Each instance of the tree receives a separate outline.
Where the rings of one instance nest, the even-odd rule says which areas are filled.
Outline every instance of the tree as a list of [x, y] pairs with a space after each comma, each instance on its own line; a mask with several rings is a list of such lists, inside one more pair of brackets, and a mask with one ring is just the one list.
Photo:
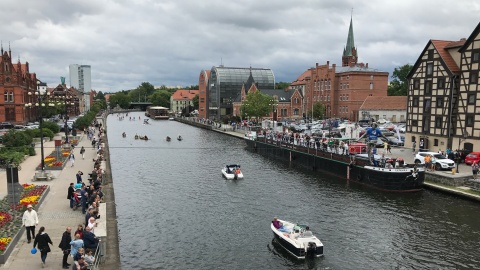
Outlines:
[[272, 108], [276, 105], [272, 102], [272, 97], [264, 94], [259, 90], [257, 91], [250, 91], [247, 95], [245, 100], [241, 106], [240, 111], [241, 109], [242, 118], [248, 118], [246, 117], [255, 118], [260, 118], [265, 116], [272, 112]]
[[150, 102], [152, 102], [154, 106], [161, 106], [165, 107], [170, 108], [170, 101], [171, 93], [165, 90], [157, 90], [148, 98]]
[[387, 96], [407, 96], [408, 90], [408, 85], [407, 76], [409, 72], [410, 72], [413, 66], [409, 64], [408, 64], [403, 65], [403, 66], [395, 68], [391, 76], [392, 80], [388, 86]]
[[152, 95], [155, 91], [155, 89], [153, 85], [147, 82], [142, 82], [136, 89], [132, 90], [128, 93], [129, 96], [131, 101], [139, 102], [143, 102], [147, 101], [147, 96], [148, 96]]
[[289, 85], [290, 87], [290, 83], [286, 82], [279, 82], [275, 84], [275, 88], [278, 89], [284, 89], [288, 87]]
[[[325, 111], [325, 106], [320, 102], [315, 102], [313, 106], [313, 118], [320, 119], [321, 119], [324, 117]], [[307, 117], [312, 115], [312, 110], [309, 110]]]
[[95, 99], [97, 100], [101, 100], [105, 101], [105, 96], [102, 91], [99, 91], [96, 96]]
[[199, 107], [199, 96], [197, 93], [197, 96], [196, 94], [192, 100], [194, 109], [197, 109], [198, 111]]
[[127, 94], [123, 92], [120, 92], [110, 96], [109, 100], [110, 108], [115, 108], [118, 104], [121, 108], [126, 109], [129, 107], [130, 103], [130, 98]]

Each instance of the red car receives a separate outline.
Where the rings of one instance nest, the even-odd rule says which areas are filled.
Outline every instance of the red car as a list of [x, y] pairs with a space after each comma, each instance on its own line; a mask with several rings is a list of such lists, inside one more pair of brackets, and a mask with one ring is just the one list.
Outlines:
[[465, 158], [465, 164], [470, 165], [474, 162], [479, 163], [480, 161], [480, 152], [470, 152]]

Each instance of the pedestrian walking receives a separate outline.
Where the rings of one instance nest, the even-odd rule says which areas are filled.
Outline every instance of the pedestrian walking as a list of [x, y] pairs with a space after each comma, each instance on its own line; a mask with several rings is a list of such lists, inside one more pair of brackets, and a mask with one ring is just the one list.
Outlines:
[[85, 154], [85, 150], [84, 146], [82, 146], [80, 152], [81, 156], [82, 154], [82, 159], [84, 159]]
[[49, 236], [45, 231], [45, 227], [42, 226], [39, 230], [38, 234], [36, 235], [33, 247], [36, 248], [36, 247], [38, 243], [38, 248], [40, 251], [41, 258], [42, 262], [42, 268], [46, 267], [45, 266], [45, 262], [47, 257], [48, 252], [52, 251], [51, 250], [49, 244], [53, 244]]
[[78, 171], [76, 175], [77, 184], [83, 183], [82, 182], [82, 178], [83, 172], [79, 171]]
[[412, 144], [412, 150], [415, 154], [416, 145], [416, 142], [414, 141]]
[[67, 227], [65, 232], [62, 234], [62, 238], [60, 243], [58, 247], [62, 250], [63, 254], [62, 263], [62, 265], [64, 269], [68, 269], [71, 264], [68, 264], [67, 261], [68, 257], [70, 253], [70, 242], [72, 241], [71, 234], [71, 227]]
[[472, 165], [472, 169], [473, 179], [477, 179], [477, 175], [479, 167], [479, 166], [477, 162], [473, 162]]
[[74, 199], [74, 194], [75, 190], [74, 187], [74, 183], [70, 183], [70, 185], [68, 189], [67, 198], [70, 202], [70, 208], [73, 209], [74, 205], [75, 197]]
[[387, 152], [391, 154], [391, 145], [389, 144], [387, 144]]
[[38, 216], [36, 212], [33, 208], [31, 204], [27, 205], [27, 210], [24, 212], [22, 220], [22, 224], [26, 229], [27, 233], [27, 237], [28, 243], [31, 243], [31, 239], [36, 237], [35, 236], [35, 226], [39, 224]]
[[71, 153], [69, 160], [70, 160], [71, 167], [73, 167], [75, 162], [75, 158], [74, 153]]

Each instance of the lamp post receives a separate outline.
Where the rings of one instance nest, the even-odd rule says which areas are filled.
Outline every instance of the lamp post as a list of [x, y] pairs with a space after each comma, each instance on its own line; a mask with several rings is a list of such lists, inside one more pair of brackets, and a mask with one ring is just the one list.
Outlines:
[[[45, 168], [44, 155], [44, 148], [43, 121], [42, 106], [45, 106], [42, 93], [40, 91], [40, 83], [41, 82], [37, 81], [37, 90], [35, 94], [37, 95], [38, 102], [34, 104], [30, 103], [26, 104], [25, 106], [30, 108], [34, 105], [38, 107], [39, 126], [40, 134], [40, 138], [41, 158], [41, 168], [42, 172], [43, 172]], [[48, 97], [50, 93], [47, 91], [46, 95]], [[28, 95], [32, 95], [32, 93], [28, 91]]]
[[65, 137], [65, 143], [68, 144], [69, 142], [68, 136], [69, 132], [68, 121], [69, 117], [68, 112], [68, 100], [67, 91], [65, 90], [64, 102], [65, 106], [65, 114], [64, 123]]

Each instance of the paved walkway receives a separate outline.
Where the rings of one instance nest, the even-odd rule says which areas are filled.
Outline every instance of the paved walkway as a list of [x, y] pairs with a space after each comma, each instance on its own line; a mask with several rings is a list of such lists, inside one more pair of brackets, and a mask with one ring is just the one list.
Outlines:
[[[70, 167], [69, 162], [62, 171], [53, 171], [54, 179], [50, 181], [32, 182], [36, 166], [41, 162], [39, 143], [36, 144], [36, 148], [37, 156], [29, 157], [21, 164], [21, 169], [19, 172], [19, 180], [20, 184], [29, 183], [33, 183], [37, 185], [50, 185], [50, 191], [42, 204], [38, 210], [39, 220], [39, 224], [36, 228], [36, 233], [41, 226], [44, 226], [53, 243], [51, 247], [52, 252], [48, 253], [45, 269], [62, 269], [62, 261], [63, 253], [58, 247], [61, 237], [67, 226], [72, 227], [72, 233], [76, 230], [77, 226], [84, 223], [84, 216], [79, 209], [75, 211], [71, 210], [67, 198], [67, 192], [70, 182], [76, 183], [76, 174], [79, 170], [84, 173], [83, 178], [84, 182], [88, 180], [88, 174], [93, 170], [93, 158], [96, 157], [96, 151], [92, 148], [91, 143], [82, 132], [80, 135], [79, 145], [73, 150], [76, 158], [74, 167]], [[28, 245], [25, 232], [5, 264], [0, 266], [0, 269], [20, 270], [41, 268], [41, 261], [39, 253], [33, 255], [29, 252], [33, 246], [33, 242]], [[7, 183], [5, 171], [0, 171], [0, 196], [3, 197], [7, 194]], [[54, 148], [54, 141], [44, 143], [45, 156], [48, 156]], [[82, 145], [86, 149], [84, 161], [79, 152]], [[73, 263], [70, 257], [68, 263]], [[103, 219], [99, 219], [98, 222], [103, 222]]]

